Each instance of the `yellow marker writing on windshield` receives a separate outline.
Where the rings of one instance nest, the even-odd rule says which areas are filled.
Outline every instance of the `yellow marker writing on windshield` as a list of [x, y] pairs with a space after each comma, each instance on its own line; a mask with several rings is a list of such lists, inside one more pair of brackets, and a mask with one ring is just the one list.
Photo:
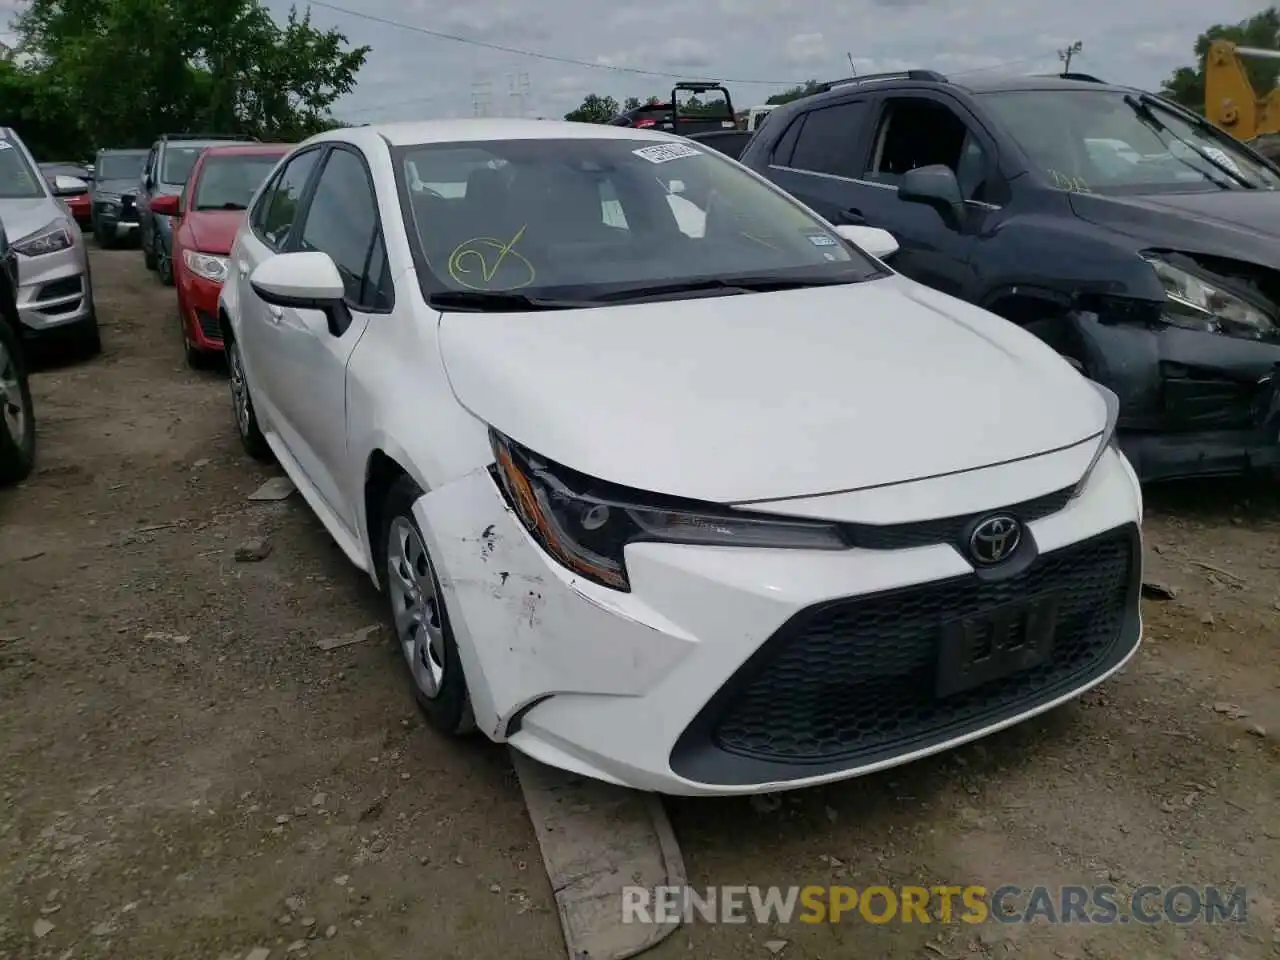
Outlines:
[[[536, 278], [536, 271], [530, 262], [521, 254], [513, 249], [526, 230], [527, 224], [521, 226], [510, 240], [505, 242], [489, 237], [472, 238], [455, 247], [449, 258], [448, 268], [451, 278], [460, 285], [471, 289], [482, 290], [492, 287], [500, 269], [506, 264], [509, 273], [513, 267], [520, 282], [508, 283], [503, 281], [497, 284], [499, 289], [517, 289], [532, 284]], [[474, 276], [478, 269], [479, 277]]]

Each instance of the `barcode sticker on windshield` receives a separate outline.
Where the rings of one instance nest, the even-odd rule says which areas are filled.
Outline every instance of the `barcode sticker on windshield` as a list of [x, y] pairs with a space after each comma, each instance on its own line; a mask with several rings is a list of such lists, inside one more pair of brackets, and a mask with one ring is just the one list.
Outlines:
[[701, 151], [682, 144], [670, 143], [661, 143], [631, 151], [636, 155], [652, 163], [657, 164], [668, 162], [677, 159], [701, 155]]

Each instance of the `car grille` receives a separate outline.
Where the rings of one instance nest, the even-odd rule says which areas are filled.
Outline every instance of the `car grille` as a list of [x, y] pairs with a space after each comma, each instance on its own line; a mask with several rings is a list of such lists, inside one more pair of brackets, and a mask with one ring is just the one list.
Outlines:
[[1009, 507], [947, 518], [888, 525], [848, 524], [842, 525], [852, 545], [863, 549], [894, 550], [947, 543], [962, 544], [967, 527], [979, 518], [998, 512], [1012, 515], [1026, 525], [1062, 510], [1071, 498], [1073, 488], [1065, 488]]
[[[730, 679], [684, 733], [671, 756], [673, 770], [691, 779], [722, 783], [747, 782], [760, 776], [782, 780], [815, 775], [814, 764], [841, 770], [891, 759], [989, 726], [1070, 692], [1120, 661], [1137, 640], [1136, 610], [1140, 568], [1137, 528], [1128, 526], [1042, 556], [1021, 573], [1002, 579], [984, 579], [975, 575], [815, 606], [791, 619]], [[1038, 666], [944, 698], [934, 693], [942, 624], [1050, 593], [1057, 595], [1057, 622], [1051, 656]], [[769, 773], [749, 772], [752, 762], [773, 767]]]
[[132, 195], [121, 196], [119, 221], [128, 223], [137, 221], [137, 212], [135, 204], [135, 199]]
[[202, 310], [196, 309], [195, 314], [201, 333], [207, 338], [212, 340], [221, 341], [222, 335], [219, 323], [217, 318]]

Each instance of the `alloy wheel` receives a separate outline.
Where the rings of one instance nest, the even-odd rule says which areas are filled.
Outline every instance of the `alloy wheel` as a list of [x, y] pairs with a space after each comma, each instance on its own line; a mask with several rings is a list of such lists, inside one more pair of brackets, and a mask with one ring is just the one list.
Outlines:
[[228, 364], [229, 380], [237, 426], [242, 437], [248, 437], [250, 432], [250, 405], [248, 389], [238, 344], [233, 341], [228, 349]]
[[27, 416], [23, 400], [16, 359], [9, 352], [4, 344], [0, 342], [0, 420], [16, 444], [21, 445], [25, 437]]
[[444, 613], [435, 573], [420, 534], [408, 518], [399, 515], [391, 522], [387, 555], [388, 585], [398, 639], [418, 690], [428, 699], [435, 699], [442, 689], [445, 671]]

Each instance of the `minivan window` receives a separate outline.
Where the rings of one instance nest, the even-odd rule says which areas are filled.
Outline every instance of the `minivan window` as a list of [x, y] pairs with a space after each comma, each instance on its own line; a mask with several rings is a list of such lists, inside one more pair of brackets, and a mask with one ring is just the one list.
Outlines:
[[179, 146], [171, 143], [165, 147], [160, 178], [161, 182], [168, 185], [181, 186], [185, 184], [201, 152], [206, 149], [207, 145], [189, 146], [185, 145]]
[[42, 179], [31, 167], [21, 150], [8, 140], [0, 138], [0, 199], [31, 199], [45, 196], [45, 191]]
[[134, 154], [108, 154], [99, 156], [95, 173], [97, 180], [117, 180], [134, 179], [141, 175], [147, 156], [145, 152]]
[[397, 176], [413, 218], [410, 234], [438, 287], [454, 291], [512, 292], [583, 300], [651, 287], [668, 287], [689, 281], [742, 279], [846, 284], [882, 275], [883, 270], [802, 207], [715, 152], [687, 143], [640, 139], [574, 138], [427, 144], [397, 148]]
[[992, 116], [1021, 147], [1041, 173], [1063, 189], [1079, 192], [1134, 193], [1186, 190], [1246, 189], [1245, 184], [1272, 189], [1280, 185], [1280, 175], [1246, 154], [1234, 140], [1182, 117], [1178, 112], [1145, 95], [1113, 90], [1025, 90], [987, 92], [978, 95]]

